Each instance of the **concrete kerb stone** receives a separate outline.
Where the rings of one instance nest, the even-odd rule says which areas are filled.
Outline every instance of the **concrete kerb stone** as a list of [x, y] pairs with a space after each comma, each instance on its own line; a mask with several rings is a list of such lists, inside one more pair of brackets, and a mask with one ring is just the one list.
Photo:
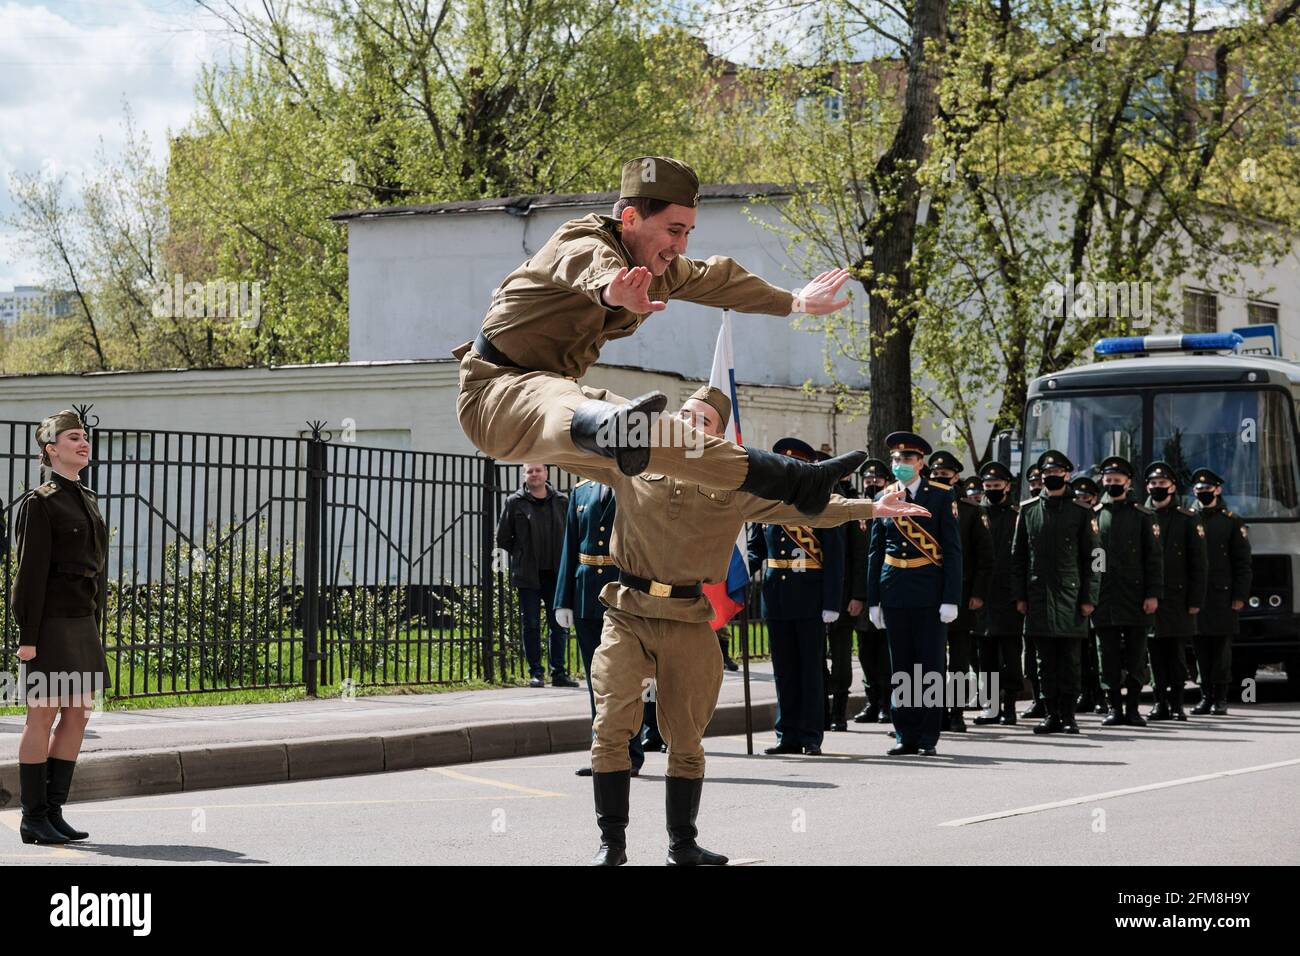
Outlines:
[[383, 736], [385, 770], [395, 771], [470, 762], [472, 757], [469, 727], [460, 727], [430, 731], [418, 731], [387, 734]]
[[132, 753], [88, 754], [78, 759], [69, 795], [69, 801], [82, 801], [129, 795], [146, 795], [179, 792], [183, 790], [183, 776], [180, 755], [178, 751], [149, 751]]
[[288, 776], [289, 780], [313, 779], [325, 777], [377, 772], [384, 770], [385, 751], [383, 736], [370, 734], [356, 737], [305, 738], [287, 741], [285, 745], [288, 756]]
[[183, 789], [187, 791], [218, 788], [235, 785], [249, 785], [284, 781], [289, 779], [289, 756], [284, 742], [244, 743], [223, 744], [178, 751], [182, 770]]

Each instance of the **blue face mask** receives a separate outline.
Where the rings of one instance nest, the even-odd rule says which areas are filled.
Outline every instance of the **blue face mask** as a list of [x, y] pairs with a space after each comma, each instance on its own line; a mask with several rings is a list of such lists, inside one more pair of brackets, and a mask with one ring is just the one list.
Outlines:
[[900, 463], [896, 463], [891, 465], [891, 470], [894, 476], [899, 480], [905, 483], [909, 482], [914, 478], [916, 473], [915, 469], [912, 465]]

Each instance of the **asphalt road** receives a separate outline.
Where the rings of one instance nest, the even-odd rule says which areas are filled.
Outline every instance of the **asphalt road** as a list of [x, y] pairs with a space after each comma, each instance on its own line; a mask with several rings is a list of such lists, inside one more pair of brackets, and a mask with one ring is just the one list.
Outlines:
[[[882, 725], [852, 725], [849, 733], [828, 734], [822, 758], [746, 756], [743, 737], [708, 738], [708, 776], [700, 816], [701, 844], [742, 861], [769, 864], [1071, 864], [1104, 865], [1300, 864], [1300, 703], [1278, 701], [1236, 708], [1230, 717], [1104, 731], [1094, 715], [1081, 716], [1081, 736], [1035, 738], [1027, 721], [1014, 728], [978, 728], [965, 735], [944, 734], [937, 758], [888, 758]], [[21, 845], [17, 838], [18, 810], [0, 811], [0, 863], [71, 864], [583, 864], [597, 846], [589, 780], [572, 774], [582, 757], [553, 755], [451, 767], [76, 804], [66, 810], [72, 822], [92, 832], [91, 842], [57, 848]], [[629, 855], [633, 864], [661, 864], [664, 852], [662, 754], [651, 754], [643, 776], [633, 781]], [[766, 733], [756, 739], [756, 750], [774, 740]]]

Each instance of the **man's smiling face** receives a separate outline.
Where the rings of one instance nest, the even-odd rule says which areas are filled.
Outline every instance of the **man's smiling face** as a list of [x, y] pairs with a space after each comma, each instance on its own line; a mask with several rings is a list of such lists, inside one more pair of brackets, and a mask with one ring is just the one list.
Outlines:
[[646, 218], [630, 206], [620, 214], [623, 225], [621, 237], [633, 260], [634, 265], [646, 267], [656, 276], [662, 275], [676, 256], [685, 255], [689, 234], [695, 224], [697, 208], [671, 204]]

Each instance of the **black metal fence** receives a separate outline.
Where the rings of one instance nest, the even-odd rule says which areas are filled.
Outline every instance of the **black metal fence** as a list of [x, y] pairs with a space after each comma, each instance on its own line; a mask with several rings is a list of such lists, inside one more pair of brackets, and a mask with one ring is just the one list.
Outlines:
[[[92, 455], [81, 480], [95, 491], [110, 533], [108, 610], [101, 629], [115, 697], [154, 696], [240, 689], [303, 687], [310, 694], [351, 681], [358, 685], [504, 683], [526, 676], [517, 599], [493, 540], [505, 497], [520, 486], [520, 468], [476, 456], [369, 447], [338, 441], [317, 421], [293, 438], [99, 426], [90, 415]], [[14, 505], [44, 478], [36, 458], [35, 423], [0, 420], [0, 515], [8, 526], [0, 538], [0, 666], [13, 670], [18, 633], [8, 602], [17, 557], [12, 548]], [[731, 655], [740, 656], [740, 634], [752, 630], [751, 654], [765, 653], [766, 641], [758, 629], [732, 627]], [[582, 673], [576, 642], [568, 641], [565, 666], [570, 674]], [[575, 482], [569, 474], [552, 468], [552, 483], [565, 491]]]

